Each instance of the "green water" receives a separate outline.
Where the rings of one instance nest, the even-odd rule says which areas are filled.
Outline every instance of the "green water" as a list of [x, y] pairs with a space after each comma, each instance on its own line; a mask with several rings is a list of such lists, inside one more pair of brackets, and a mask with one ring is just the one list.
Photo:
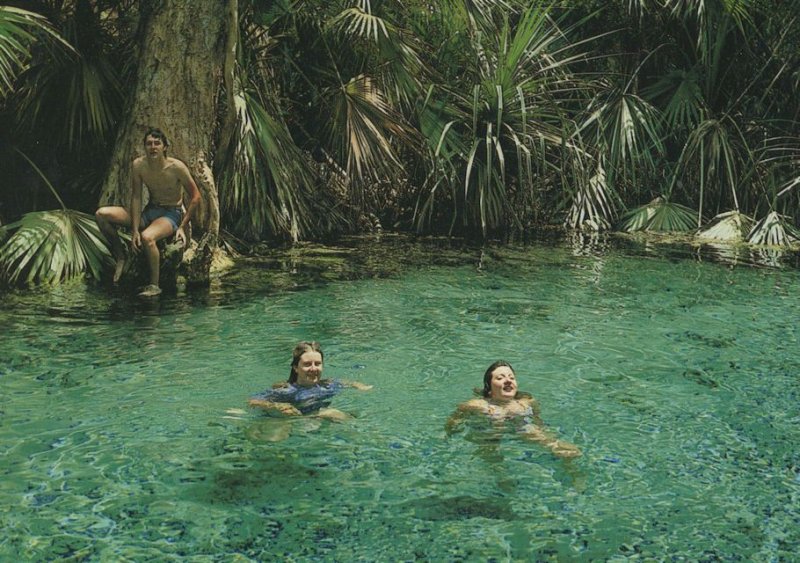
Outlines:
[[[388, 238], [379, 243], [351, 242], [339, 248], [310, 247], [275, 253], [243, 265], [208, 289], [167, 292], [155, 303], [136, 302], [125, 289], [71, 287], [43, 295], [10, 294], [0, 298], [0, 344], [0, 561], [146, 561], [571, 561], [646, 559], [791, 561], [800, 547], [800, 440], [798, 327], [800, 276], [794, 266], [772, 268], [698, 260], [693, 251], [653, 254], [630, 243], [585, 247], [548, 243], [479, 249], [444, 243], [408, 243]], [[469, 398], [488, 364], [500, 357], [514, 364], [521, 387], [538, 397], [546, 425], [581, 448], [585, 456], [569, 464], [510, 434], [495, 439], [476, 429], [447, 437], [443, 426], [456, 405]], [[285, 442], [264, 440], [274, 422], [253, 412], [231, 416], [228, 409], [246, 409], [246, 397], [285, 377], [295, 341], [314, 338], [324, 343], [327, 376], [373, 383], [372, 391], [347, 390], [331, 405], [356, 417], [347, 423], [300, 421]]]

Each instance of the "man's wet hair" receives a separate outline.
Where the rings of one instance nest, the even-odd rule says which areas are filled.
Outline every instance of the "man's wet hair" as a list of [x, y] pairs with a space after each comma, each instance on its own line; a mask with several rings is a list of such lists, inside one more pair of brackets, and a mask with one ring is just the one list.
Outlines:
[[145, 134], [143, 138], [143, 145], [149, 136], [161, 140], [165, 147], [165, 148], [169, 147], [169, 142], [165, 133], [161, 129], [157, 128], [149, 128]]

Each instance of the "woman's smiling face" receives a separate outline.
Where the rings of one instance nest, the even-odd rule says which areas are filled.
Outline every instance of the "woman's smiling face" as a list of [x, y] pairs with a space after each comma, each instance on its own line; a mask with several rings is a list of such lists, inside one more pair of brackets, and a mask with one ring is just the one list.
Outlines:
[[296, 383], [301, 386], [310, 386], [318, 384], [321, 378], [323, 367], [323, 361], [322, 356], [319, 352], [312, 350], [308, 350], [300, 356], [298, 363], [294, 368], [297, 375], [297, 379]]
[[511, 400], [517, 395], [517, 385], [515, 376], [513, 370], [508, 366], [499, 366], [491, 373], [490, 388], [490, 398], [496, 400]]

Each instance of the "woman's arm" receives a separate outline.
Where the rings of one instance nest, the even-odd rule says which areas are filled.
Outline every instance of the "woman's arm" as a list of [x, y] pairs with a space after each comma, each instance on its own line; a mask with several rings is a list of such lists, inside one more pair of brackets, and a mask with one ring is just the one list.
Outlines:
[[526, 439], [542, 445], [550, 449], [553, 454], [559, 457], [567, 459], [582, 456], [580, 449], [573, 444], [558, 439], [551, 433], [536, 425], [530, 424], [524, 427], [522, 432]]
[[445, 430], [449, 435], [458, 430], [458, 428], [469, 414], [485, 410], [485, 401], [481, 399], [473, 399], [460, 404], [452, 415], [448, 419], [445, 425]]
[[287, 416], [300, 416], [303, 414], [295, 407], [288, 403], [275, 402], [263, 399], [253, 398], [248, 401], [248, 406], [263, 409], [270, 411], [276, 411]]
[[339, 380], [340, 384], [346, 387], [351, 387], [360, 390], [364, 391], [371, 390], [374, 386], [355, 381], [343, 380]]

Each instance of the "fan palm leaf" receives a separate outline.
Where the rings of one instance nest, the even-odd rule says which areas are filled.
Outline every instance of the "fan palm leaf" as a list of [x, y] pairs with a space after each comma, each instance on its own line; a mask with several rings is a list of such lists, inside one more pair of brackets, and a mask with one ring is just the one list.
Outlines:
[[646, 225], [645, 230], [652, 232], [686, 232], [695, 229], [695, 212], [689, 208], [675, 203], [668, 202], [656, 207], [655, 212]]
[[25, 154], [16, 149], [41, 178], [62, 206], [61, 210], [28, 213], [20, 220], [0, 228], [0, 241], [5, 241], [0, 250], [0, 277], [10, 283], [24, 282], [28, 284], [55, 283], [86, 273], [99, 280], [103, 266], [111, 257], [94, 218], [81, 212], [67, 209], [58, 193], [36, 164]]
[[256, 237], [266, 234], [288, 236], [295, 241], [312, 231], [307, 205], [314, 190], [315, 177], [306, 163], [306, 159], [294, 142], [286, 124], [263, 104], [257, 97], [246, 92], [241, 92], [235, 96], [237, 114], [238, 132], [229, 161], [231, 165], [223, 171], [222, 194], [223, 203], [233, 216], [238, 217], [237, 230]]
[[696, 67], [688, 69], [674, 69], [661, 76], [652, 86], [643, 90], [650, 99], [666, 98], [666, 102], [663, 107], [663, 118], [668, 127], [675, 129], [694, 127], [701, 119], [707, 110], [703, 93], [702, 79]]
[[31, 58], [31, 48], [38, 42], [38, 33], [43, 33], [58, 42], [63, 46], [68, 47], [44, 17], [29, 11], [8, 6], [0, 6], [0, 99], [4, 98], [13, 88], [13, 84], [18, 72], [26, 67]]
[[400, 140], [409, 145], [413, 145], [415, 141], [412, 131], [405, 123], [403, 117], [392, 107], [374, 79], [366, 75], [360, 75], [353, 78], [332, 94], [333, 115], [330, 124], [330, 133], [332, 143], [345, 158], [347, 175], [352, 178], [363, 180], [368, 178], [379, 179], [402, 167], [393, 145], [393, 140]]
[[644, 231], [649, 232], [686, 232], [695, 229], [695, 211], [676, 203], [671, 202], [659, 197], [649, 203], [629, 211], [621, 219], [620, 229], [626, 232]]
[[759, 221], [755, 225], [747, 236], [747, 241], [752, 244], [767, 246], [776, 246], [780, 247], [791, 246], [800, 242], [800, 233], [792, 224], [789, 218], [772, 211]]
[[28, 69], [21, 75], [20, 98], [20, 123], [23, 128], [34, 128], [45, 129], [70, 149], [76, 148], [86, 139], [104, 147], [114, 134], [122, 106], [123, 90], [121, 79], [121, 66], [112, 59], [104, 42], [103, 16], [93, 11], [88, 4], [80, 3], [74, 14], [65, 24], [64, 32], [74, 46], [70, 50], [47, 48], [38, 56], [34, 57]]
[[744, 240], [751, 229], [753, 225], [753, 219], [737, 211], [730, 211], [715, 216], [707, 226], [696, 234], [696, 238], [703, 240], [711, 240], [733, 242], [740, 242]]
[[59, 210], [27, 213], [21, 220], [8, 225], [3, 229], [13, 233], [0, 250], [0, 274], [8, 283], [49, 284], [61, 282], [87, 273], [98, 280], [105, 263], [111, 260], [93, 216], [72, 210], [64, 209]]
[[384, 86], [384, 90], [396, 99], [408, 106], [419, 91], [427, 72], [426, 66], [421, 59], [410, 34], [404, 31], [385, 19], [374, 14], [368, 1], [363, 1], [361, 6], [349, 8], [337, 15], [330, 23], [330, 27], [339, 30], [351, 39], [366, 41], [376, 47], [378, 63], [380, 71], [380, 81]]

